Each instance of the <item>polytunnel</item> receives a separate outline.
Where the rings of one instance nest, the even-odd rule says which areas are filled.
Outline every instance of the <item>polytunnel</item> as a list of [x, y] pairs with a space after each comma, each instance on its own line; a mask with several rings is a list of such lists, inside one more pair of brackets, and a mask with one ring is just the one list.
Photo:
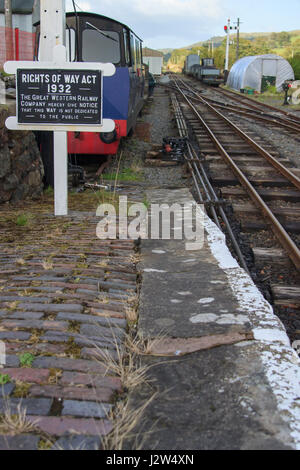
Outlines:
[[292, 68], [288, 61], [280, 56], [273, 54], [268, 54], [264, 55], [243, 57], [233, 64], [228, 77], [227, 84], [232, 89], [238, 90], [249, 87], [259, 92], [265, 91], [269, 85], [274, 85], [278, 91], [282, 91], [282, 85], [285, 80], [294, 80], [294, 73]]

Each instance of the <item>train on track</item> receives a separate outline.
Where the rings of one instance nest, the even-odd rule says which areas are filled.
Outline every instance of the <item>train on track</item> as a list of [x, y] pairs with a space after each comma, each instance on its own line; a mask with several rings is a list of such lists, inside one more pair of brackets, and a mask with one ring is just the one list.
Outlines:
[[214, 65], [214, 58], [203, 58], [201, 60], [199, 56], [195, 54], [191, 54], [186, 57], [184, 68], [184, 74], [192, 76], [198, 80], [206, 84], [214, 86], [219, 86], [224, 81], [221, 75], [221, 71]]
[[[110, 18], [93, 13], [77, 12], [66, 14], [66, 43], [69, 61], [114, 63], [117, 72], [112, 76], [103, 78], [103, 118], [109, 118], [115, 120], [115, 131], [107, 133], [77, 132], [68, 132], [68, 153], [79, 155], [113, 155], [117, 153], [121, 138], [127, 136], [134, 127], [138, 116], [142, 109], [147, 92], [145, 67], [143, 63], [142, 50], [142, 41], [128, 26]], [[50, 133], [43, 133], [39, 138], [42, 156], [44, 162], [46, 177], [46, 184], [52, 184], [53, 178], [52, 147]], [[39, 24], [36, 24], [36, 36], [35, 59], [38, 60], [40, 31]]]

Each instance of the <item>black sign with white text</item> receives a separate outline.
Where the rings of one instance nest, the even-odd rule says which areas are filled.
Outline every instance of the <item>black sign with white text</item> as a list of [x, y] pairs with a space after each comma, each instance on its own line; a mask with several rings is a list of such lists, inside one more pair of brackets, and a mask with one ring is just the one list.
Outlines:
[[17, 69], [17, 113], [19, 124], [90, 125], [102, 125], [102, 81], [101, 72], [96, 70], [81, 70]]

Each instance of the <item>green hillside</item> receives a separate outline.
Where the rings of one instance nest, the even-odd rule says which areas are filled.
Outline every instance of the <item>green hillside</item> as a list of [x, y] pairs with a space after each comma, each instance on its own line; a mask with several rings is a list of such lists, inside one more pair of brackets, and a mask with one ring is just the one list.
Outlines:
[[[288, 31], [290, 32], [254, 33], [240, 33], [239, 59], [245, 56], [273, 53], [280, 55], [289, 60], [295, 71], [297, 79], [300, 79], [298, 72], [300, 73], [300, 30]], [[165, 60], [169, 69], [175, 72], [180, 72], [184, 65], [184, 61], [186, 56], [193, 53], [198, 54], [202, 57], [209, 57], [213, 56], [215, 59], [215, 63], [220, 69], [224, 69], [226, 44], [226, 36], [212, 38], [207, 41], [201, 41], [189, 46], [182, 48], [173, 50], [165, 56]], [[230, 46], [229, 67], [236, 61], [236, 34], [230, 34]], [[213, 52], [211, 45], [212, 40], [214, 44]]]

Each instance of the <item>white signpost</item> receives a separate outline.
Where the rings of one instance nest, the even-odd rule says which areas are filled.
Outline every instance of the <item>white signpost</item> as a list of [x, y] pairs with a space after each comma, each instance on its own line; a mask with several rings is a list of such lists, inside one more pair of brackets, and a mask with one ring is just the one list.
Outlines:
[[9, 74], [16, 74], [17, 94], [17, 116], [9, 117], [6, 121], [6, 128], [14, 130], [54, 131], [54, 191], [55, 207], [54, 212], [56, 216], [68, 215], [68, 185], [67, 162], [67, 132], [112, 132], [116, 126], [112, 119], [102, 119], [102, 106], [103, 76], [112, 76], [115, 72], [115, 66], [111, 64], [79, 62], [67, 62], [67, 53], [65, 45], [65, 0], [41, 0], [40, 61], [9, 61], [4, 64], [4, 71]]

